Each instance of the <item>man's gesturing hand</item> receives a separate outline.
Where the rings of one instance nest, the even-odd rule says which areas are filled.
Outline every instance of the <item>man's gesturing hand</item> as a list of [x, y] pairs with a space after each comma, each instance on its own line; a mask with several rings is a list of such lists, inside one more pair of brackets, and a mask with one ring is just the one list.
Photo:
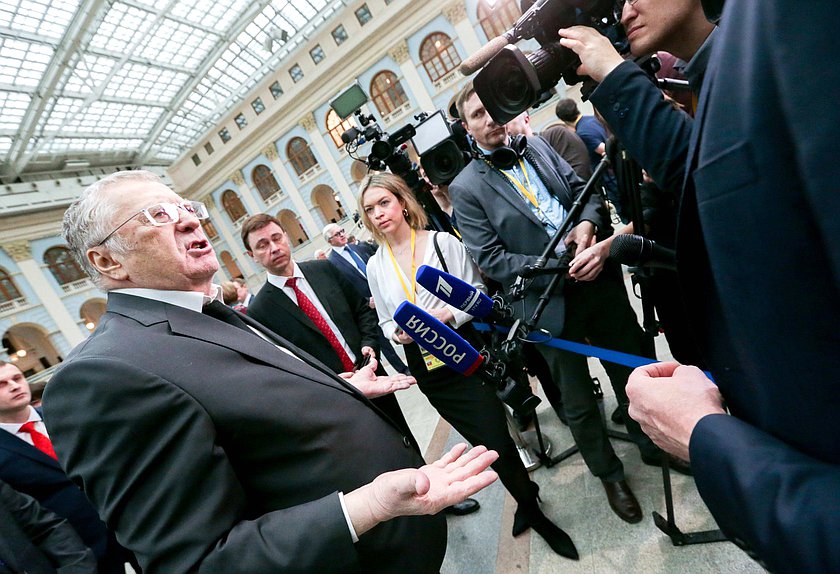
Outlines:
[[398, 373], [398, 374], [386, 376], [376, 376], [376, 371], [378, 364], [376, 358], [371, 358], [370, 362], [362, 368], [352, 373], [346, 372], [338, 375], [348, 381], [368, 398], [374, 398], [392, 393], [396, 391], [406, 389], [416, 383], [416, 379], [412, 376]]
[[725, 414], [722, 398], [716, 386], [697, 367], [680, 365], [676, 363], [656, 363], [637, 368], [629, 377], [626, 391], [630, 401], [629, 415], [640, 424], [643, 431], [662, 449], [684, 460], [689, 461], [689, 443], [692, 431], [699, 420], [709, 414]]
[[382, 474], [375, 478], [373, 482], [345, 495], [345, 506], [358, 536], [381, 522], [400, 516], [426, 515], [438, 513], [445, 508], [463, 500], [497, 480], [497, 474], [488, 468], [499, 456], [495, 451], [489, 451], [482, 445], [467, 451], [467, 444], [462, 443], [457, 445], [437, 461], [417, 469], [404, 469]]

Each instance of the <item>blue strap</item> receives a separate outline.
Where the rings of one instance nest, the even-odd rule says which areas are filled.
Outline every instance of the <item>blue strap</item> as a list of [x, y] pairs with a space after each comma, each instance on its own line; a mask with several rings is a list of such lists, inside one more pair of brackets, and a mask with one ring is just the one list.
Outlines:
[[[542, 344], [562, 350], [567, 351], [632, 368], [660, 362], [658, 360], [606, 349], [590, 345], [554, 338], [544, 341], [536, 342], [533, 344]], [[491, 330], [491, 326], [485, 323], [473, 322], [473, 326], [479, 331], [488, 332]], [[509, 329], [499, 326], [495, 326], [496, 330], [503, 333], [508, 333]], [[705, 375], [714, 381], [712, 376], [709, 372], [704, 371]]]

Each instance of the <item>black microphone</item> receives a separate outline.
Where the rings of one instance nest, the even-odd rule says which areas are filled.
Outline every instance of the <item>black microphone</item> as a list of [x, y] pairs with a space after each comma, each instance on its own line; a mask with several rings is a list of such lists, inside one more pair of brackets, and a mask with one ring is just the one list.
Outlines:
[[676, 271], [676, 251], [662, 246], [649, 239], [637, 235], [625, 234], [620, 234], [613, 241], [610, 247], [610, 257], [621, 263], [630, 266], [646, 266], [662, 268]]

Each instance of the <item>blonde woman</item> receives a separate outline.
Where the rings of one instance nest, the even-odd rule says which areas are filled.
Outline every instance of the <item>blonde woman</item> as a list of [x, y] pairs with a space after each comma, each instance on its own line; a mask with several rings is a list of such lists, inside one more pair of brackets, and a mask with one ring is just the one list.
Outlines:
[[445, 420], [474, 445], [481, 444], [500, 453], [493, 467], [504, 485], [518, 503], [513, 529], [514, 537], [531, 527], [543, 537], [556, 553], [577, 560], [578, 554], [570, 537], [543, 514], [538, 505], [538, 486], [530, 480], [508, 432], [503, 407], [493, 389], [476, 376], [464, 377], [424, 352], [393, 320], [394, 311], [404, 301], [410, 301], [470, 338], [464, 327], [472, 317], [444, 303], [415, 282], [416, 270], [423, 264], [443, 269], [483, 290], [478, 270], [463, 245], [453, 235], [426, 231], [427, 218], [424, 211], [402, 179], [386, 172], [367, 176], [361, 183], [359, 201], [362, 221], [381, 246], [367, 264], [368, 280], [382, 329], [385, 335], [404, 347], [408, 365], [421, 390]]

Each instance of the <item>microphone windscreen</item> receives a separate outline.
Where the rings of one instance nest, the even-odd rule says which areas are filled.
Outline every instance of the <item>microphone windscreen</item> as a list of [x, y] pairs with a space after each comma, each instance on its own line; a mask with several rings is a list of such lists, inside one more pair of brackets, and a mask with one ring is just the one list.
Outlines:
[[451, 328], [410, 302], [404, 301], [397, 309], [394, 315], [395, 322], [420, 346], [453, 370], [466, 376], [473, 374], [484, 361], [484, 357], [468, 342]]
[[488, 316], [493, 310], [493, 302], [491, 298], [475, 287], [459, 278], [434, 267], [423, 265], [418, 270], [416, 278], [419, 284], [439, 299], [452, 306], [479, 319]]
[[510, 42], [506, 36], [497, 36], [473, 54], [468, 57], [461, 65], [459, 69], [462, 75], [468, 76], [476, 72], [481, 68], [507, 45]]
[[643, 237], [637, 235], [627, 234], [618, 234], [612, 242], [610, 248], [610, 257], [621, 263], [631, 266], [638, 265], [643, 261], [645, 253], [645, 241]]

